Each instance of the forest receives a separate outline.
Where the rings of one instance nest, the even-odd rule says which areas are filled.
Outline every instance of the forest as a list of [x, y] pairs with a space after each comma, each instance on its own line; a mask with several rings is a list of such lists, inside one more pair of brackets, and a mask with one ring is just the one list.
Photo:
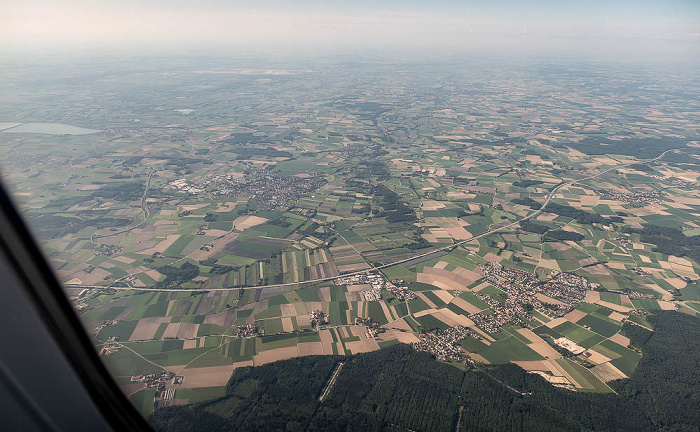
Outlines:
[[668, 255], [687, 256], [700, 263], [700, 235], [692, 236], [687, 236], [678, 228], [665, 227], [649, 224], [640, 229], [625, 229], [626, 232], [640, 234], [640, 240], [645, 243], [650, 243], [655, 245], [655, 251]]
[[534, 222], [529, 219], [520, 221], [520, 226], [522, 230], [540, 235], [545, 233], [551, 229], [549, 226], [535, 222]]
[[590, 155], [617, 154], [631, 156], [642, 159], [648, 159], [656, 157], [666, 150], [683, 148], [687, 146], [689, 139], [666, 137], [660, 139], [654, 138], [630, 138], [619, 140], [612, 140], [597, 136], [586, 138], [576, 143], [572, 143], [567, 145], [585, 154]]
[[98, 229], [123, 227], [129, 224], [131, 220], [124, 218], [118, 218], [107, 216], [101, 216], [89, 219], [85, 219], [54, 214], [39, 214], [29, 213], [28, 216], [30, 224], [40, 238], [59, 238], [71, 233], [75, 233], [87, 227], [95, 227]]
[[281, 151], [271, 147], [259, 148], [261, 147], [233, 147], [228, 150], [238, 154], [237, 159], [242, 160], [249, 159], [255, 156], [264, 156], [272, 158], [281, 157], [285, 157], [287, 158], [292, 157], [291, 153], [287, 151]]
[[632, 346], [642, 349], [643, 355], [637, 368], [629, 380], [618, 381], [614, 387], [621, 396], [632, 400], [653, 422], [659, 430], [678, 431], [700, 431], [700, 362], [700, 319], [672, 311], [663, 311], [649, 317], [649, 321], [654, 327], [653, 333], [640, 327], [627, 324], [624, 330], [630, 338]]
[[108, 184], [93, 192], [92, 191], [91, 197], [97, 197], [105, 199], [111, 199], [124, 202], [139, 200], [143, 196], [145, 185], [141, 182], [132, 182], [126, 183]]
[[383, 210], [375, 215], [378, 217], [386, 217], [386, 220], [391, 223], [406, 222], [412, 222], [417, 219], [415, 212], [412, 208], [400, 200], [400, 196], [382, 184], [373, 187], [372, 194], [379, 203], [382, 209]]
[[535, 210], [539, 210], [542, 206], [540, 203], [533, 199], [529, 197], [524, 197], [526, 198], [517, 198], [512, 200], [512, 203], [527, 206]]
[[542, 184], [543, 182], [539, 180], [531, 180], [527, 179], [525, 180], [521, 180], [513, 182], [513, 186], [525, 188], [532, 186], [539, 185], [537, 184]]
[[[226, 397], [192, 405], [163, 408], [156, 411], [150, 420], [156, 429], [165, 431], [222, 430], [266, 431], [271, 430], [313, 430], [375, 431], [382, 430], [448, 431], [586, 431], [599, 430], [644, 431], [660, 430], [697, 431], [700, 426], [700, 378], [700, 320], [675, 312], [660, 312], [650, 318], [656, 329], [653, 333], [626, 324], [625, 330], [635, 345], [643, 350], [643, 357], [631, 378], [612, 383], [618, 394], [599, 394], [576, 392], [553, 387], [540, 377], [526, 373], [515, 365], [490, 365], [466, 370], [436, 361], [427, 354], [415, 352], [406, 345], [398, 344], [376, 352], [347, 357], [329, 356], [303, 357], [260, 366], [237, 369], [228, 383]], [[322, 404], [318, 399], [337, 362], [342, 360], [346, 362], [332, 390]]]
[[575, 232], [560, 230], [551, 230], [544, 235], [544, 241], [580, 241], [585, 237], [582, 234]]
[[166, 276], [162, 281], [157, 282], [156, 287], [161, 288], [167, 288], [176, 287], [183, 283], [191, 280], [195, 278], [199, 275], [200, 269], [199, 267], [189, 262], [184, 262], [179, 268], [174, 266], [169, 265], [157, 267], [157, 271]]
[[567, 205], [563, 205], [555, 203], [549, 203], [544, 210], [547, 212], [574, 219], [580, 224], [588, 224], [599, 223], [605, 225], [609, 225], [612, 223], [621, 223], [625, 220], [618, 216], [613, 216], [606, 218], [599, 214], [585, 211]]

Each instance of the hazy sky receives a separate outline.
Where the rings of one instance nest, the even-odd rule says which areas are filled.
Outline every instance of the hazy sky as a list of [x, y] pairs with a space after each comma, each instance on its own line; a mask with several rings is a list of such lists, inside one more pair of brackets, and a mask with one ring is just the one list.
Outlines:
[[281, 50], [364, 49], [385, 48], [460, 51], [519, 50], [573, 52], [675, 52], [679, 55], [700, 54], [700, 0], [542, 0], [520, 1], [509, 0], [449, 1], [313, 1], [131, 0], [0, 0], [0, 49], [29, 53], [55, 49], [84, 49], [88, 48], [140, 50], [179, 49], [183, 50], [268, 48]]

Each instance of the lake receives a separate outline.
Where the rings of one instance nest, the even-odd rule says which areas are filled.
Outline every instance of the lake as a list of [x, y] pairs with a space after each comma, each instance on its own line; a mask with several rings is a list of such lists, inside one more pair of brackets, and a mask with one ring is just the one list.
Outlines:
[[89, 129], [65, 124], [55, 123], [20, 123], [0, 122], [0, 133], [29, 133], [55, 135], [86, 135], [100, 132], [100, 130]]

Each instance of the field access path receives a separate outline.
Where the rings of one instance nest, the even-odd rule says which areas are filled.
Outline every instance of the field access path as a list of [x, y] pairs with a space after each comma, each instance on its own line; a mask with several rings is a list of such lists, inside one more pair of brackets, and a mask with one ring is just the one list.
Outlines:
[[443, 251], [450, 251], [457, 247], [494, 233], [512, 228], [522, 222], [533, 218], [544, 212], [546, 207], [560, 189], [596, 178], [615, 170], [631, 165], [649, 163], [657, 161], [670, 152], [678, 152], [680, 151], [671, 149], [665, 151], [655, 158], [643, 160], [636, 160], [617, 165], [595, 174], [567, 182], [563, 182], [553, 188], [545, 197], [545, 201], [540, 208], [523, 217], [505, 225], [489, 229], [482, 233], [446, 246], [438, 248], [396, 261], [367, 269], [340, 275], [297, 282], [245, 287], [215, 288], [146, 288], [88, 285], [67, 285], [71, 288], [82, 288], [103, 289], [108, 288], [118, 290], [149, 291], [156, 291], [163, 292], [167, 291], [180, 292], [213, 291], [232, 291], [244, 289], [258, 289], [280, 287], [310, 285], [333, 280], [339, 277], [351, 276], [365, 273], [371, 270], [379, 270], [425, 257]]

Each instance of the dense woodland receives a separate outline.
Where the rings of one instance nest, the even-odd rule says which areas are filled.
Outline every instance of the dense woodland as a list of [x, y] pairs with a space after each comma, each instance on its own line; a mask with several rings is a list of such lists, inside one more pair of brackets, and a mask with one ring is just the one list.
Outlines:
[[642, 349], [643, 355], [635, 371], [630, 379], [617, 382], [615, 387], [621, 396], [632, 400], [652, 420], [659, 430], [676, 431], [700, 431], [700, 319], [676, 312], [666, 311], [650, 316], [649, 320], [655, 329], [653, 333], [636, 326], [627, 325], [626, 331], [633, 345]]
[[[620, 395], [573, 392], [555, 387], [513, 365], [488, 366], [464, 371], [454, 366], [438, 362], [425, 353], [418, 353], [404, 345], [397, 345], [375, 352], [345, 358], [326, 356], [305, 357], [249, 368], [237, 369], [229, 382], [226, 397], [194, 405], [158, 409], [151, 419], [156, 428], [163, 431], [226, 430], [335, 430], [358, 431], [391, 430], [444, 431], [575, 431], [598, 430], [641, 431], [663, 430], [696, 431], [700, 428], [700, 368], [700, 319], [673, 312], [661, 312], [650, 319], [657, 330], [653, 333], [627, 325], [625, 329], [635, 345], [643, 350], [643, 357], [631, 378], [613, 384]], [[329, 396], [322, 403], [317, 400], [336, 364], [344, 359], [345, 363]]]
[[545, 234], [544, 239], [546, 241], [566, 241], [570, 240], [575, 241], [581, 241], [584, 237], [582, 234], [575, 232], [560, 230], [551, 230]]
[[199, 267], [189, 262], [185, 262], [179, 267], [169, 265], [158, 267], [157, 271], [164, 275], [165, 279], [156, 283], [156, 288], [169, 288], [176, 287], [183, 283], [191, 280], [195, 278], [199, 275], [200, 269]]
[[89, 218], [80, 218], [68, 216], [63, 216], [55, 214], [40, 214], [28, 213], [29, 223], [39, 238], [51, 239], [56, 238], [60, 238], [68, 234], [77, 232], [88, 227], [95, 227], [98, 229], [123, 227], [128, 225], [131, 221], [125, 218], [117, 218], [109, 216], [104, 216]]
[[106, 184], [90, 194], [92, 198], [99, 198], [108, 199], [125, 202], [140, 200], [144, 193], [145, 185], [143, 182], [129, 182], [125, 183]]
[[521, 180], [514, 182], [513, 181], [513, 186], [525, 188], [532, 186], [539, 185], [537, 184], [541, 184], [544, 182], [537, 180], [531, 180], [527, 179], [525, 180]]
[[526, 198], [517, 198], [512, 200], [513, 203], [521, 205], [528, 206], [533, 209], [536, 210], [540, 209], [542, 206], [540, 203], [533, 199], [529, 197], [524, 197]]
[[580, 224], [588, 224], [599, 223], [605, 225], [609, 225], [614, 222], [617, 223], [621, 223], [625, 221], [619, 216], [614, 216], [606, 218], [596, 213], [589, 212], [566, 205], [556, 204], [558, 203], [550, 203], [545, 207], [545, 212], [557, 214], [557, 215], [571, 218], [576, 220]]
[[380, 184], [372, 188], [372, 194], [378, 202], [382, 209], [382, 211], [376, 214], [379, 217], [386, 217], [386, 220], [391, 223], [404, 222], [414, 222], [417, 218], [415, 212], [412, 207], [401, 201], [400, 196], [390, 189], [383, 185]]
[[640, 229], [626, 229], [627, 232], [640, 234], [640, 240], [645, 243], [655, 244], [655, 251], [668, 255], [687, 256], [700, 263], [700, 235], [692, 236], [687, 236], [678, 228], [665, 227], [649, 224]]
[[686, 147], [689, 139], [669, 137], [660, 138], [630, 138], [618, 140], [611, 140], [604, 136], [592, 136], [575, 143], [568, 144], [568, 146], [573, 148], [588, 155], [616, 154], [632, 156], [643, 159], [648, 159], [656, 157], [666, 150], [678, 149]]
[[522, 230], [533, 233], [542, 235], [551, 229], [550, 226], [535, 222], [529, 219], [520, 221], [520, 226]]

